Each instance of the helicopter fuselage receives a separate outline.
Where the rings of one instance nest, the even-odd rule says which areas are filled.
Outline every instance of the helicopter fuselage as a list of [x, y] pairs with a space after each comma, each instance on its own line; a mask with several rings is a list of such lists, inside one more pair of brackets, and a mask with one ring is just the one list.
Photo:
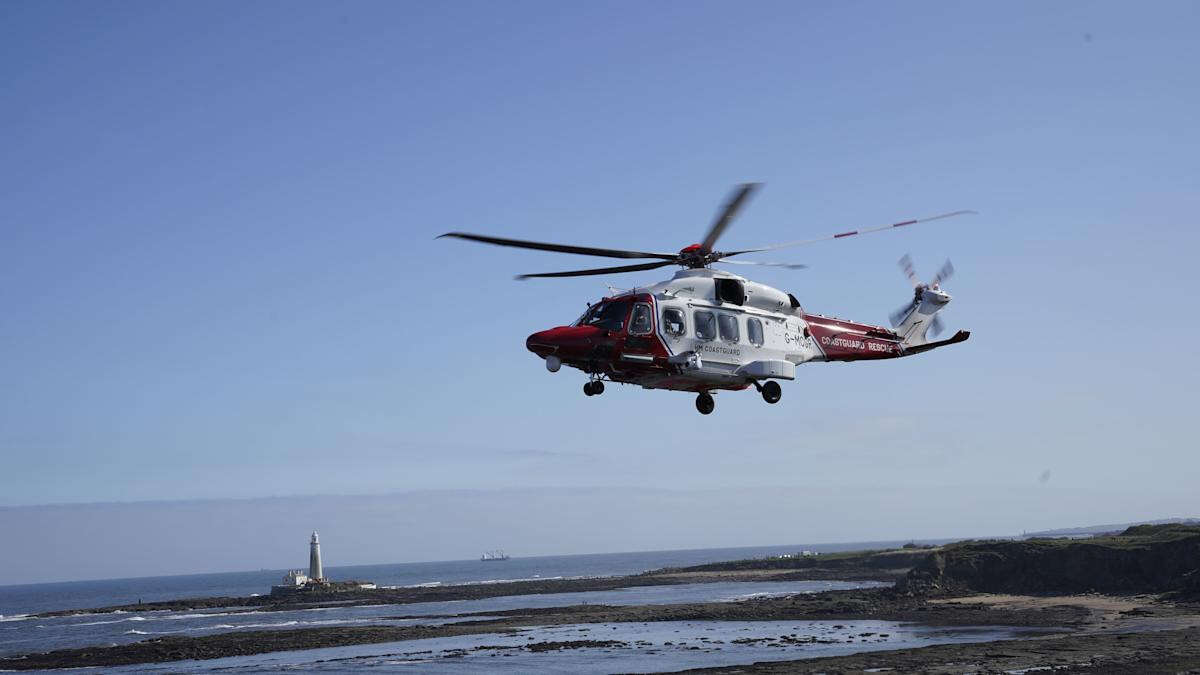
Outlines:
[[[966, 339], [970, 333], [960, 332], [947, 341], [926, 343], [921, 311], [927, 309], [925, 301], [918, 295], [903, 334], [883, 327], [807, 313], [791, 294], [726, 272], [706, 268], [682, 269], [669, 281], [612, 295], [595, 304], [573, 324], [534, 333], [525, 341], [528, 349], [546, 360], [547, 368], [555, 372], [562, 364], [579, 369], [597, 378], [649, 388], [699, 392], [745, 389], [773, 379], [794, 380], [796, 366], [813, 361], [854, 361], [902, 357]], [[950, 301], [947, 293], [937, 291], [929, 317]]]

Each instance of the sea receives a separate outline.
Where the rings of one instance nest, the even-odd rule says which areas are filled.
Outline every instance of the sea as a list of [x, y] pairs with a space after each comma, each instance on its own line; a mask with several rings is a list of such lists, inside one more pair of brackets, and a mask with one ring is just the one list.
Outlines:
[[[326, 576], [334, 580], [357, 580], [373, 582], [379, 585], [404, 586], [474, 583], [491, 583], [518, 580], [628, 575], [656, 569], [799, 553], [806, 550], [821, 553], [898, 547], [910, 540], [824, 544], [794, 544], [746, 547], [524, 557], [516, 555], [505, 561], [467, 560], [325, 567]], [[0, 620], [18, 615], [68, 609], [91, 608], [194, 597], [243, 596], [269, 593], [270, 587], [281, 582], [286, 569], [264, 570], [0, 586]], [[918, 544], [939, 544], [952, 540], [919, 540]], [[307, 560], [302, 560], [294, 568], [307, 568]]]
[[[944, 628], [875, 621], [700, 621], [539, 626], [532, 622], [527, 627], [490, 634], [284, 652], [201, 661], [127, 666], [122, 671], [198, 672], [216, 670], [263, 672], [286, 670], [371, 670], [429, 672], [492, 672], [498, 670], [562, 672], [667, 671], [704, 665], [725, 665], [951, 642], [986, 641], [1021, 635], [1023, 628]], [[462, 614], [582, 604], [639, 605], [731, 601], [883, 585], [873, 581], [781, 581], [700, 583], [553, 594], [503, 596], [476, 600], [308, 609], [271, 612], [252, 607], [178, 611], [134, 611], [38, 618], [41, 612], [198, 597], [264, 595], [286, 570], [259, 571], [71, 582], [0, 587], [0, 659], [59, 649], [126, 644], [162, 636], [200, 636], [226, 632], [362, 625], [393, 626], [434, 625], [481, 618]], [[415, 586], [622, 575], [663, 568], [812, 551], [819, 553], [897, 546], [904, 542], [859, 542], [842, 544], [796, 545], [513, 558], [502, 562], [475, 560], [336, 567], [325, 570], [331, 579], [372, 581], [381, 586]], [[530, 644], [595, 641], [577, 649], [529, 650]]]

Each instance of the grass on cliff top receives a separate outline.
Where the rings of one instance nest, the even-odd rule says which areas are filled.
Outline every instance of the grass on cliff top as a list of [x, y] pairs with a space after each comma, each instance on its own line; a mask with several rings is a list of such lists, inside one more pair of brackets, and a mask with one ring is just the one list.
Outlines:
[[[773, 569], [777, 570], [819, 568], [830, 566], [850, 568], [857, 565], [866, 568], [891, 568], [909, 566], [938, 548], [921, 546], [912, 548], [879, 549], [835, 552], [811, 556], [793, 555], [789, 557], [776, 556], [716, 562], [693, 566], [656, 569], [645, 573], [652, 575], [686, 572], [709, 571], [729, 571]], [[897, 564], [897, 558], [904, 560]]]
[[945, 548], [950, 549], [997, 545], [1029, 545], [1047, 548], [1063, 548], [1076, 545], [1097, 546], [1118, 549], [1127, 549], [1140, 548], [1155, 544], [1177, 541], [1200, 536], [1200, 526], [1183, 524], [1164, 524], [1162, 525], [1142, 525], [1132, 526], [1119, 533], [1081, 538], [1035, 538], [1023, 540], [968, 540], [948, 544]]

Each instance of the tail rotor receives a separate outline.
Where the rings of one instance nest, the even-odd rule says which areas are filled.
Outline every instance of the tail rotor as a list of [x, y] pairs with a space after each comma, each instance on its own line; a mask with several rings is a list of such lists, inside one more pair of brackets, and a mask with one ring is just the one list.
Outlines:
[[921, 308], [923, 302], [929, 300], [934, 303], [932, 312], [922, 311], [923, 314], [933, 313], [928, 325], [928, 332], [931, 337], [936, 337], [944, 331], [945, 326], [937, 313], [950, 300], [949, 295], [940, 290], [940, 284], [954, 276], [955, 268], [948, 258], [928, 283], [921, 283], [910, 255], [906, 254], [898, 262], [898, 266], [914, 288], [913, 300], [890, 314], [889, 319], [893, 328], [899, 328], [909, 320], [911, 314]]

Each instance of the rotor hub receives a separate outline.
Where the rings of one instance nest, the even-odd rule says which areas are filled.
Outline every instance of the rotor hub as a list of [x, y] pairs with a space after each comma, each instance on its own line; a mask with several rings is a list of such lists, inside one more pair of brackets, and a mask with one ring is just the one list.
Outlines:
[[705, 253], [701, 244], [693, 244], [680, 249], [676, 261], [679, 264], [687, 268], [704, 268], [721, 257], [719, 252], [712, 251]]

